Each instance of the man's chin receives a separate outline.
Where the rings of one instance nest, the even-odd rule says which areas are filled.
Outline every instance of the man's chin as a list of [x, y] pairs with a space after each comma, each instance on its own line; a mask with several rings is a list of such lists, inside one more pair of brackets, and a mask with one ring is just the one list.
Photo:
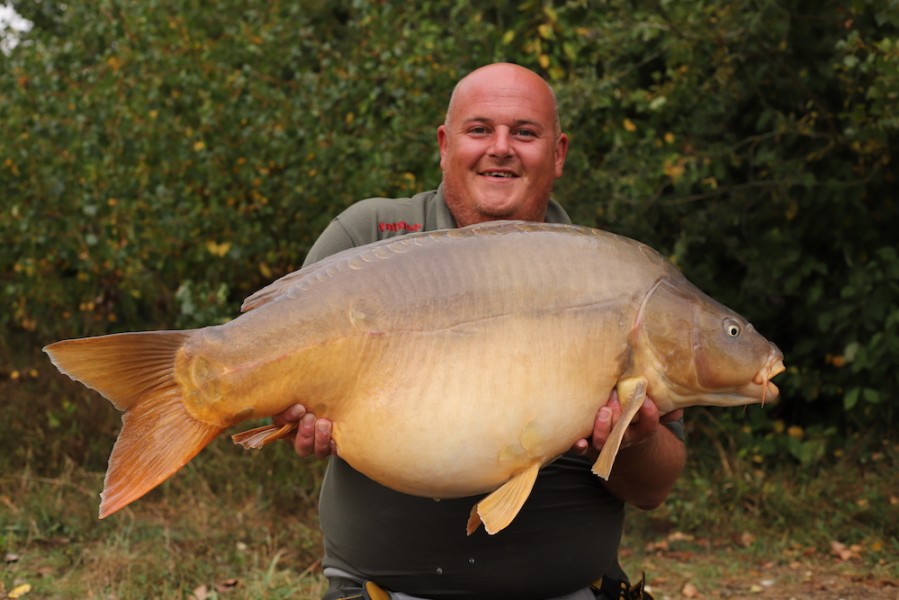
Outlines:
[[522, 205], [521, 200], [514, 196], [510, 196], [510, 189], [504, 193], [498, 193], [496, 192], [476, 195], [475, 205], [477, 209], [481, 214], [494, 219], [506, 219], [515, 218], [514, 215], [518, 212]]

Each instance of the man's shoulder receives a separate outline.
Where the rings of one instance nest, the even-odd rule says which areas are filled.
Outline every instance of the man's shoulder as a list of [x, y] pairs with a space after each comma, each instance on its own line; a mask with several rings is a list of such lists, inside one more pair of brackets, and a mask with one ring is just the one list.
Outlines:
[[363, 245], [396, 236], [448, 227], [452, 227], [452, 218], [444, 203], [439, 189], [419, 193], [411, 197], [401, 198], [372, 197], [354, 203], [334, 218], [310, 250], [305, 263], [309, 264], [342, 250]]

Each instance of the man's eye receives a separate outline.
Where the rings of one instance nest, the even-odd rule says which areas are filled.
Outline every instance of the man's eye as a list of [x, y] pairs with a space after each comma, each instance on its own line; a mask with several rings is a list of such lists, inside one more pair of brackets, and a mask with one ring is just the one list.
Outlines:
[[520, 137], [536, 137], [536, 135], [533, 131], [525, 129], [521, 129], [516, 132], [516, 135]]
[[483, 135], [489, 133], [488, 129], [485, 127], [474, 127], [469, 130], [469, 133], [476, 135]]

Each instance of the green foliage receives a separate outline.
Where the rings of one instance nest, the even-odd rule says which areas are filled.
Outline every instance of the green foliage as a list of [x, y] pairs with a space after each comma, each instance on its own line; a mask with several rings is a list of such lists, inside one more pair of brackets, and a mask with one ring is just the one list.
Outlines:
[[[720, 426], [733, 433], [744, 427], [763, 441], [778, 418], [834, 445], [851, 429], [895, 429], [899, 354], [899, 263], [895, 233], [899, 224], [894, 154], [899, 130], [899, 2], [866, 0], [803, 2], [662, 2], [504, 0], [403, 3], [356, 0], [259, 3], [227, 0], [213, 10], [198, 2], [161, 3], [101, 0], [97, 3], [15, 3], [36, 24], [10, 56], [0, 56], [0, 234], [1, 358], [24, 370], [35, 348], [59, 338], [137, 329], [200, 326], [233, 317], [243, 296], [298, 266], [314, 238], [340, 209], [365, 196], [407, 195], [435, 186], [439, 179], [435, 134], [454, 82], [471, 68], [496, 60], [517, 61], [545, 75], [555, 86], [572, 150], [556, 195], [578, 221], [631, 235], [661, 249], [701, 287], [747, 316], [784, 350], [789, 371], [778, 379], [785, 399], [758, 419], [722, 411]], [[816, 461], [820, 450], [776, 435], [765, 456], [788, 453], [804, 464]]]
[[[764, 437], [771, 415], [810, 429], [836, 445], [847, 430], [869, 427], [886, 432], [895, 424], [899, 378], [893, 366], [899, 359], [896, 307], [899, 303], [895, 232], [899, 226], [896, 173], [891, 156], [899, 139], [895, 107], [899, 98], [899, 3], [827, 2], [811, 7], [801, 3], [605, 3], [605, 10], [585, 13], [577, 25], [593, 33], [588, 59], [579, 59], [567, 78], [556, 85], [573, 143], [567, 173], [558, 190], [579, 221], [623, 232], [663, 250], [704, 290], [746, 315], [784, 350], [789, 372], [779, 378], [784, 400], [762, 420], [749, 422], [753, 434]], [[820, 455], [809, 440], [800, 443], [782, 435], [775, 450], [809, 463]], [[722, 426], [733, 432], [743, 417], [734, 411], [722, 416]]]

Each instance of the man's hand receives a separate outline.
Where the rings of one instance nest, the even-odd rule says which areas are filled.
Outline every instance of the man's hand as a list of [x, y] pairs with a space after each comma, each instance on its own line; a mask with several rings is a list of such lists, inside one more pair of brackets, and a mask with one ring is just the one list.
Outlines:
[[[613, 390], [606, 405], [600, 408], [596, 416], [592, 437], [578, 440], [571, 450], [578, 454], [596, 460], [611, 431], [620, 418], [622, 411], [617, 391]], [[683, 410], [679, 409], [661, 416], [655, 404], [647, 397], [643, 405], [625, 432], [620, 448], [623, 449], [645, 443], [654, 435], [660, 423], [673, 421], [682, 417]]]
[[292, 443], [297, 454], [302, 457], [314, 456], [321, 459], [331, 455], [337, 455], [336, 444], [331, 436], [332, 426], [330, 419], [318, 418], [312, 413], [307, 412], [303, 405], [295, 404], [273, 418], [274, 424], [280, 426], [291, 423], [296, 423], [298, 427], [292, 439]]
[[[684, 467], [686, 459], [685, 445], [675, 435], [659, 424], [681, 418], [684, 410], [678, 409], [661, 417], [655, 404], [648, 397], [627, 429], [618, 452], [610, 478], [605, 484], [610, 491], [622, 500], [645, 510], [655, 508], [664, 501]], [[622, 411], [617, 394], [614, 390], [607, 404], [599, 409], [594, 424], [593, 437], [580, 440], [572, 447], [575, 452], [596, 460], [611, 431], [620, 418]]]

